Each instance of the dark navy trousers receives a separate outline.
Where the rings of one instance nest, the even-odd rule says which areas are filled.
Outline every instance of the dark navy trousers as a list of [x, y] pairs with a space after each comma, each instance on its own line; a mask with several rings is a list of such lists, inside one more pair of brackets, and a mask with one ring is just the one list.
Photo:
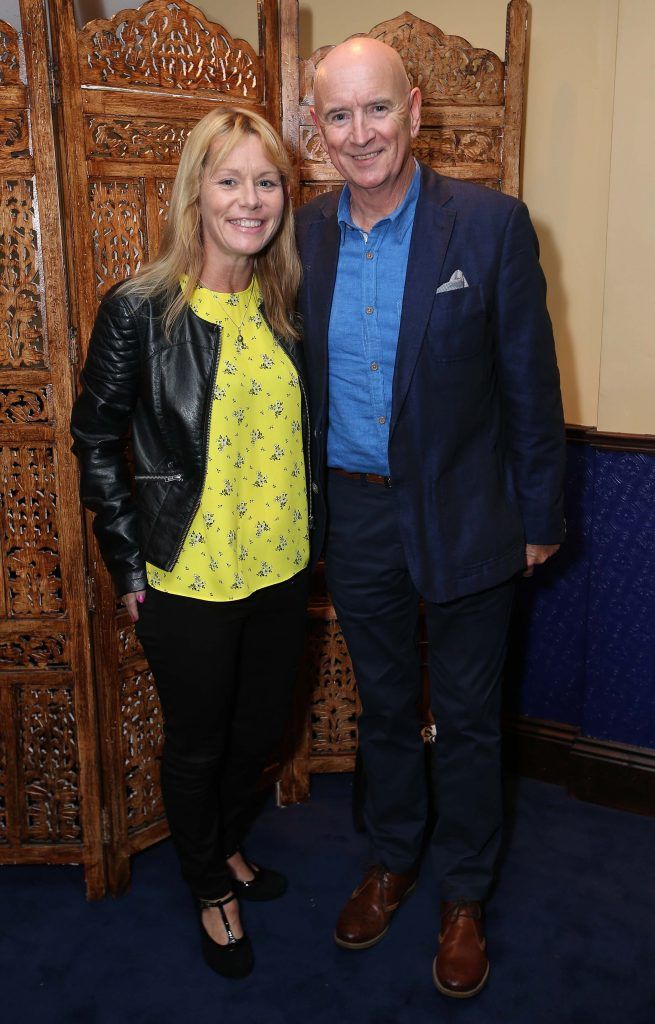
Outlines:
[[[410, 577], [399, 533], [394, 489], [330, 473], [328, 487], [329, 522], [326, 549], [326, 578], [354, 668], [363, 709], [359, 722], [359, 741], [365, 777], [364, 819], [376, 859], [393, 872], [405, 872], [416, 864], [423, 844], [428, 800], [424, 750], [419, 721], [420, 671], [416, 635], [420, 596]], [[488, 896], [500, 843], [502, 818], [500, 710], [502, 673], [514, 587], [511, 579], [494, 588], [442, 604], [425, 602], [432, 711], [437, 723], [437, 738], [431, 752], [431, 776], [436, 798], [437, 822], [429, 844], [443, 899], [481, 900]]]

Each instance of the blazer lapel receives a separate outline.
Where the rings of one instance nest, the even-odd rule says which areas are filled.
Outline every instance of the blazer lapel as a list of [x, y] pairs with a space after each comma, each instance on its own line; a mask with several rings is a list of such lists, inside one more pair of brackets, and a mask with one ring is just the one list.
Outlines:
[[416, 209], [408, 259], [392, 391], [392, 410], [390, 428], [390, 437], [393, 432], [406, 397], [420, 349], [437, 287], [441, 278], [442, 268], [456, 217], [455, 210], [444, 207], [451, 195], [444, 180], [424, 166], [421, 191]]

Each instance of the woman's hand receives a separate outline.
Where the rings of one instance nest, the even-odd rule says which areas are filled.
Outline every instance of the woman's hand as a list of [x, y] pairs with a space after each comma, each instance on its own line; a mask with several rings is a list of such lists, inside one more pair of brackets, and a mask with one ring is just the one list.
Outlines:
[[123, 604], [127, 610], [132, 622], [136, 622], [139, 617], [138, 605], [144, 603], [146, 593], [144, 589], [136, 592], [132, 592], [122, 595], [121, 599]]

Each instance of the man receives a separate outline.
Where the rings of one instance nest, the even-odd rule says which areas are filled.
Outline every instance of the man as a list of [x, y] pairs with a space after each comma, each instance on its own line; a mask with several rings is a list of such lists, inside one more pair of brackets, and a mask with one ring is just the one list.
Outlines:
[[344, 906], [334, 935], [339, 946], [363, 950], [381, 940], [398, 905], [415, 885], [426, 814], [424, 762], [417, 710], [420, 684], [415, 634], [419, 600], [423, 598], [428, 635], [431, 700], [437, 726], [433, 766], [439, 816], [430, 847], [443, 901], [440, 945], [433, 967], [434, 982], [443, 995], [475, 996], [489, 976], [481, 909], [491, 885], [501, 828], [500, 685], [515, 574], [546, 561], [563, 540], [562, 494], [564, 436], [558, 373], [535, 237], [525, 205], [499, 193], [438, 175], [414, 161], [410, 145], [420, 126], [421, 93], [410, 85], [398, 53], [379, 41], [360, 36], [333, 48], [317, 68], [313, 116], [323, 143], [346, 184], [341, 194], [322, 195], [298, 212], [298, 238], [304, 270], [300, 306], [305, 325], [319, 513], [325, 482], [328, 517], [325, 552], [328, 584], [354, 666], [363, 708], [358, 729], [366, 783], [364, 817], [377, 862]]

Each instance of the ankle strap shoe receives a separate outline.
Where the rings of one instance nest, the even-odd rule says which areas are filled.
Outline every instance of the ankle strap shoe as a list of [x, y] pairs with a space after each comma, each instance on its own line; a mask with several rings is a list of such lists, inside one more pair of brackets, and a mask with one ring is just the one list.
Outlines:
[[[235, 936], [224, 909], [226, 905], [236, 900], [236, 894], [232, 893], [227, 896], [214, 900], [202, 898], [198, 900], [203, 957], [208, 966], [214, 971], [224, 977], [236, 979], [245, 977], [251, 973], [254, 965], [254, 958], [251, 942], [246, 934], [239, 938]], [[202, 910], [216, 907], [220, 912], [228, 940], [227, 944], [221, 944], [211, 938], [202, 921]]]

